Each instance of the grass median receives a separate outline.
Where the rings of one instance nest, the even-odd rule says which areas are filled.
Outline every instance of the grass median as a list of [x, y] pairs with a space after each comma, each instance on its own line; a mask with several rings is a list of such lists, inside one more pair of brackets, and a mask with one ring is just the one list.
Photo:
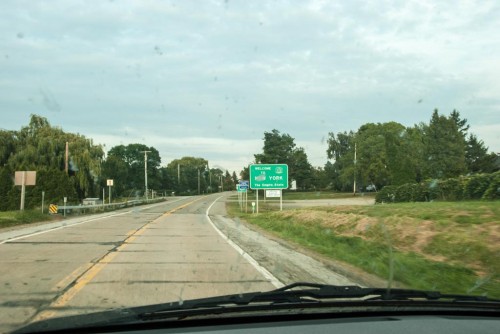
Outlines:
[[318, 207], [277, 211], [275, 207], [263, 205], [259, 208], [262, 213], [257, 215], [241, 213], [237, 202], [227, 202], [228, 212], [262, 228], [284, 239], [289, 240], [333, 259], [343, 261], [383, 278], [390, 278], [410, 288], [437, 290], [450, 293], [483, 294], [500, 298], [500, 207], [498, 202], [454, 202], [408, 203], [386, 205]]

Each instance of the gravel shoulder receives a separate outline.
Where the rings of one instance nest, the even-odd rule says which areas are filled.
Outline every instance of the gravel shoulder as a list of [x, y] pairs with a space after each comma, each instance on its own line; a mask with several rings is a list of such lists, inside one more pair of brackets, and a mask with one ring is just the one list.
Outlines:
[[[233, 219], [227, 216], [223, 197], [211, 209], [210, 216], [215, 225], [227, 236], [284, 284], [288, 284], [301, 281], [340, 285], [354, 285], [385, 287], [387, 283], [383, 279], [367, 273], [357, 268], [345, 263], [334, 261], [314, 252], [308, 250], [294, 243], [281, 239], [262, 229], [237, 218]], [[335, 202], [337, 206], [340, 200], [346, 205], [352, 205], [352, 200], [335, 199], [326, 201], [330, 203]], [[312, 201], [317, 205], [324, 200]]]

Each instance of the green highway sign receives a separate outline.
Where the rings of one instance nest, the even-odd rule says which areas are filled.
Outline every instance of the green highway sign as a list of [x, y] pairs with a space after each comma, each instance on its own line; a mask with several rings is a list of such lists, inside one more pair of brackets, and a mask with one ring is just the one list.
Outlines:
[[288, 189], [288, 165], [284, 164], [251, 164], [249, 169], [250, 175], [250, 189]]

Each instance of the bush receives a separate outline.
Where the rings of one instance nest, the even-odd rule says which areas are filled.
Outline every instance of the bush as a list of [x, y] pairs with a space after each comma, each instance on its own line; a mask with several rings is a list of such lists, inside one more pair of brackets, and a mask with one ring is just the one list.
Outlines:
[[441, 194], [440, 198], [441, 200], [454, 201], [462, 200], [464, 191], [464, 180], [460, 178], [453, 178], [447, 179], [439, 182], [439, 186]]
[[500, 171], [492, 174], [481, 174], [464, 177], [452, 178], [444, 180], [429, 180], [420, 184], [415, 184], [409, 183], [398, 186], [386, 186], [378, 192], [375, 199], [377, 203], [412, 202], [419, 202], [436, 200], [453, 201], [476, 199], [500, 199]]
[[375, 199], [376, 203], [391, 203], [395, 202], [395, 198], [396, 196], [395, 191], [397, 188], [397, 186], [385, 186], [377, 193]]
[[490, 184], [484, 193], [482, 197], [482, 199], [488, 200], [499, 199], [500, 199], [500, 172], [495, 172], [497, 173], [492, 174], [492, 178]]
[[413, 184], [407, 183], [396, 187], [395, 192], [395, 202], [409, 202], [413, 201], [412, 190], [413, 192]]
[[416, 202], [424, 202], [428, 200], [428, 194], [424, 183], [419, 183], [421, 184], [413, 184], [412, 187], [413, 188], [412, 193], [412, 200]]
[[466, 183], [463, 194], [464, 199], [482, 199], [483, 195], [488, 188], [491, 182], [492, 176], [491, 174], [481, 174], [475, 175], [470, 177]]

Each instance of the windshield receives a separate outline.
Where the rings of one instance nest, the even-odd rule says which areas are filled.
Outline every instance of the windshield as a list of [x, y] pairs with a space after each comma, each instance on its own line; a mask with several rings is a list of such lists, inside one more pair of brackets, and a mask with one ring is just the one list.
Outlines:
[[498, 95], [500, 88], [500, 5], [493, 1], [237, 1], [14, 1], [0, 1], [0, 109], [0, 331], [8, 332], [34, 321], [119, 308], [276, 289], [297, 282], [369, 287], [417, 289], [500, 298], [500, 101]]

